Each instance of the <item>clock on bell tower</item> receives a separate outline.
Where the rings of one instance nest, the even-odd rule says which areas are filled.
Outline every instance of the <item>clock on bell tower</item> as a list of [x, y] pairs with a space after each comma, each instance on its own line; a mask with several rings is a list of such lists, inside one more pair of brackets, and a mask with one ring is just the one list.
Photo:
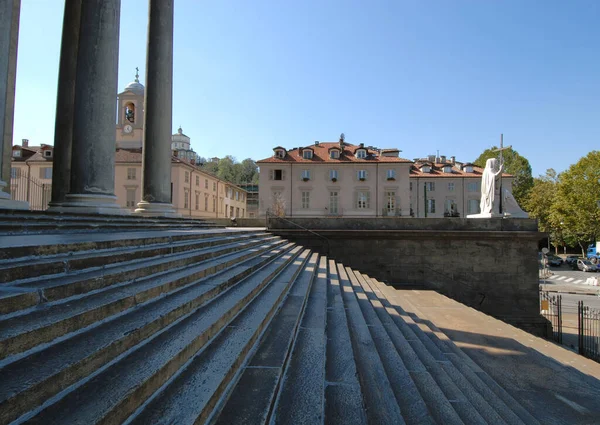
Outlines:
[[145, 90], [143, 85], [139, 81], [139, 77], [138, 68], [136, 68], [135, 80], [127, 85], [122, 93], [118, 93], [118, 115], [116, 129], [116, 147], [123, 149], [138, 149], [142, 148], [143, 131], [143, 116], [144, 94]]

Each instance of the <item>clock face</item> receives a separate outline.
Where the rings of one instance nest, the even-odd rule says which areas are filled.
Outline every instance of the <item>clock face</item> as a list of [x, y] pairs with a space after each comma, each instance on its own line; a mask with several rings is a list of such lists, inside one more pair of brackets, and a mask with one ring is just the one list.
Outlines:
[[127, 133], [131, 133], [133, 129], [131, 125], [126, 125], [124, 128], [124, 132]]

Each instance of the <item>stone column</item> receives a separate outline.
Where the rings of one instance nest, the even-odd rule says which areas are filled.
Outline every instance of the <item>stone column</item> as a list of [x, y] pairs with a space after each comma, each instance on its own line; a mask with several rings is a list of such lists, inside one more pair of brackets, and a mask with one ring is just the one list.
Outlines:
[[127, 214], [127, 210], [119, 208], [114, 193], [115, 165], [115, 125], [119, 40], [120, 0], [86, 0], [82, 2], [78, 50], [76, 64], [74, 103], [70, 188], [62, 207], [58, 207], [61, 211], [79, 213], [118, 214]]
[[73, 131], [75, 86], [77, 57], [78, 51], [82, 0], [66, 0], [65, 5], [62, 35], [56, 111], [52, 184], [52, 196], [49, 210], [62, 205], [69, 191], [70, 185], [71, 155]]
[[174, 0], [149, 0], [149, 15], [147, 49], [145, 100], [144, 107], [144, 128], [142, 178], [142, 198], [135, 212], [145, 215], [166, 216], [175, 216], [176, 214], [170, 201], [171, 165], [172, 98], [173, 62], [173, 40]]
[[10, 199], [10, 173], [13, 130], [15, 84], [16, 80], [16, 69], [18, 34], [20, 10], [20, 0], [2, 0], [0, 4], [0, 209], [28, 209], [27, 202], [14, 201]]

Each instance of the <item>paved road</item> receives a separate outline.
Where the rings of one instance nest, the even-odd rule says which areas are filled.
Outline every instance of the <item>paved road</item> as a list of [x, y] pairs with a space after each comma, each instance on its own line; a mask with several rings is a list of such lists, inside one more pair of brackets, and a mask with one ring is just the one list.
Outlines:
[[[574, 271], [564, 265], [560, 267], [549, 267], [552, 274], [549, 278], [545, 279], [548, 283], [565, 283], [569, 284], [580, 285], [584, 283], [588, 277], [600, 277], [599, 273], [588, 272], [578, 271], [580, 270]], [[582, 285], [588, 287], [590, 285]]]

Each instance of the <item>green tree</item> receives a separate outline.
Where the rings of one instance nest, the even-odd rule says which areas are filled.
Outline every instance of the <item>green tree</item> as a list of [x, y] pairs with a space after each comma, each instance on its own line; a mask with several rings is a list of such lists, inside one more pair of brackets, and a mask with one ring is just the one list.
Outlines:
[[[532, 170], [528, 160], [524, 157], [518, 154], [517, 150], [510, 148], [503, 150], [504, 172], [514, 175], [514, 179], [512, 187], [512, 192], [519, 205], [524, 206], [528, 193], [533, 184]], [[484, 151], [474, 162], [477, 166], [484, 168], [486, 163], [487, 159], [500, 157], [500, 152], [494, 152], [498, 147], [494, 146]]]
[[247, 158], [242, 161], [239, 165], [239, 177], [240, 181], [237, 183], [252, 183], [258, 180], [258, 168], [254, 160]]
[[238, 180], [238, 176], [236, 175], [236, 171], [235, 165], [236, 161], [234, 157], [229, 155], [219, 160], [218, 165], [217, 176], [223, 180], [236, 184]]
[[556, 192], [557, 180], [557, 175], [556, 171], [552, 169], [548, 169], [545, 175], [533, 179], [533, 183], [528, 195], [524, 200], [522, 204], [523, 208], [528, 211], [531, 218], [537, 218], [539, 230], [543, 232], [550, 232], [552, 229], [550, 217], [552, 205], [553, 205]]
[[600, 237], [600, 209], [597, 203], [600, 199], [600, 151], [592, 151], [576, 163], [570, 166], [568, 170], [559, 175], [553, 204], [551, 209], [550, 222], [554, 228], [562, 230], [569, 239], [580, 245], [584, 256], [587, 244]]

